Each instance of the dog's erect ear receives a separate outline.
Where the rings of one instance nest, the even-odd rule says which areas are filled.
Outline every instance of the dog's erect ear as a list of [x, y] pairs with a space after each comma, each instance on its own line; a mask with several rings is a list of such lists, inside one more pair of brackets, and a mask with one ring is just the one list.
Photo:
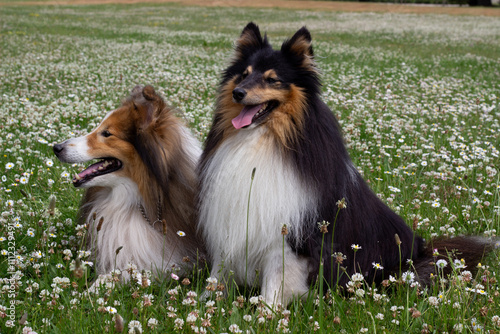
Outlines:
[[312, 40], [311, 35], [306, 27], [301, 27], [292, 37], [292, 38], [286, 41], [282, 44], [281, 51], [286, 54], [297, 56], [303, 58], [308, 59], [312, 61], [314, 54], [313, 55]]
[[238, 58], [242, 59], [246, 57], [256, 51], [265, 47], [269, 45], [266, 36], [262, 38], [259, 28], [254, 22], [250, 22], [243, 30], [239, 38], [236, 43], [236, 54]]

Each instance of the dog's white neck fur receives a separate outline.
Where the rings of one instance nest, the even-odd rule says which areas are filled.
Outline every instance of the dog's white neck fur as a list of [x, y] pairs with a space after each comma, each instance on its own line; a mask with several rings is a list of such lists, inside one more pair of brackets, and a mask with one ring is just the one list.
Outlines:
[[[88, 222], [91, 226], [88, 233], [92, 233], [91, 240], [91, 249], [97, 250], [97, 273], [107, 273], [114, 269], [125, 270], [129, 262], [135, 264], [139, 270], [145, 269], [157, 273], [162, 272], [170, 268], [172, 264], [181, 264], [182, 257], [176, 252], [172, 253], [172, 245], [166, 245], [164, 236], [147, 223], [138, 208], [140, 196], [139, 190], [136, 184], [127, 178], [121, 178], [121, 183], [111, 188], [106, 188], [99, 192], [94, 201], [85, 204], [91, 207]], [[104, 218], [100, 231], [96, 231], [100, 217]], [[94, 211], [96, 216], [96, 221], [92, 223]], [[119, 247], [123, 247], [117, 255], [116, 252]]]
[[[285, 223], [290, 232], [301, 238], [300, 226], [311, 208], [315, 208], [316, 195], [303, 184], [296, 174], [295, 170], [289, 166], [268, 135], [264, 127], [242, 129], [234, 136], [223, 142], [202, 173], [203, 177], [199, 220], [213, 263], [212, 276], [226, 275], [231, 270], [234, 274], [234, 278], [238, 284], [245, 284], [245, 274], [247, 283], [261, 285], [267, 300], [271, 302], [280, 295], [281, 279], [283, 272], [275, 272], [277, 268], [282, 268], [283, 249], [285, 249], [285, 271], [290, 278], [300, 276], [300, 283], [285, 281], [285, 287], [289, 282], [296, 294], [307, 291], [306, 279], [302, 276], [307, 275], [307, 264], [297, 256], [283, 239], [281, 229]], [[251, 191], [247, 225], [247, 212], [252, 169], [257, 168]]]
[[[167, 240], [163, 234], [158, 231], [162, 228], [158, 226], [153, 227], [143, 216], [138, 205], [144, 205], [141, 194], [136, 183], [128, 178], [111, 173], [98, 177], [91, 181], [91, 185], [106, 186], [97, 195], [93, 201], [84, 204], [90, 208], [87, 222], [90, 226], [88, 234], [92, 232], [90, 248], [97, 251], [97, 273], [102, 274], [108, 273], [114, 269], [124, 270], [130, 262], [135, 264], [138, 270], [150, 270], [157, 275], [170, 270], [174, 267], [182, 272], [181, 266], [183, 257], [181, 245], [171, 244], [171, 239]], [[193, 164], [197, 162], [201, 153], [200, 144], [186, 127], [180, 126], [182, 137], [182, 145]], [[86, 147], [86, 137], [79, 137], [74, 142], [85, 142], [81, 145]], [[97, 227], [101, 216], [104, 220], [101, 229], [97, 232]], [[156, 217], [149, 217], [151, 222], [155, 222]], [[128, 279], [127, 273], [123, 272], [123, 278]], [[119, 247], [123, 247], [117, 255], [116, 252]], [[81, 149], [76, 152], [86, 152], [86, 149]], [[95, 212], [96, 222], [92, 221]]]

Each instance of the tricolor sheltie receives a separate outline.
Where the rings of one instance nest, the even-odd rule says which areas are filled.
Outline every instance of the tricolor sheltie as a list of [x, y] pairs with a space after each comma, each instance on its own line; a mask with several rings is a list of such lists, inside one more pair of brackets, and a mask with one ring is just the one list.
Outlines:
[[[435, 247], [445, 258], [457, 248], [456, 257], [465, 259], [471, 269], [491, 246], [491, 242], [480, 238], [459, 238], [435, 240], [427, 244], [419, 237], [371, 191], [351, 161], [344, 144], [340, 128], [332, 112], [320, 98], [320, 81], [314, 60], [310, 32], [304, 27], [283, 43], [280, 50], [274, 50], [255, 24], [249, 22], [236, 43], [234, 59], [223, 73], [212, 126], [206, 141], [198, 169], [200, 181], [199, 208], [199, 226], [204, 237], [212, 265], [212, 277], [228, 278], [231, 274], [237, 284], [257, 285], [268, 303], [288, 302], [296, 295], [304, 295], [318, 278], [320, 263], [324, 263], [323, 282], [326, 286], [345, 285], [353, 273], [362, 273], [367, 283], [379, 283], [390, 274], [397, 273], [401, 262], [404, 270], [408, 258], [413, 261], [409, 269], [415, 271], [421, 284], [430, 283], [429, 274], [434, 271]], [[347, 257], [342, 264], [346, 271], [338, 273], [335, 257]], [[363, 247], [354, 257], [353, 244]], [[321, 229], [317, 224], [324, 221], [331, 223]]]
[[67, 140], [52, 147], [60, 161], [70, 163], [82, 163], [100, 160], [73, 177], [73, 186], [86, 189], [81, 208], [81, 218], [89, 227], [87, 234], [87, 245], [96, 255], [97, 274], [105, 274], [114, 269], [125, 270], [128, 264], [133, 263], [139, 270], [150, 270], [156, 274], [182, 269], [187, 262], [194, 263], [204, 250], [196, 236], [195, 200], [196, 178], [195, 169], [201, 150], [198, 142], [151, 86], [141, 87], [137, 86], [119, 108], [108, 113], [95, 130], [84, 136]]

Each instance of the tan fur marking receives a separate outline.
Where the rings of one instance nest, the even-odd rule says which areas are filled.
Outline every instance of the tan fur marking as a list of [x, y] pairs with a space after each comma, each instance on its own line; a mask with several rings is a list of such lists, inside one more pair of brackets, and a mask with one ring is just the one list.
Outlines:
[[223, 142], [226, 138], [236, 133], [236, 130], [232, 124], [232, 119], [239, 115], [239, 114], [244, 107], [240, 104], [234, 103], [232, 97], [232, 92], [236, 86], [235, 81], [236, 77], [227, 82], [221, 89], [217, 103], [216, 114], [220, 114], [222, 119], [216, 126], [215, 130], [218, 132], [223, 134], [223, 139], [219, 143]]
[[240, 46], [248, 46], [256, 44], [256, 40], [254, 36], [249, 32], [245, 32], [237, 41], [237, 45]]
[[243, 73], [244, 77], [245, 76], [252, 74], [253, 70], [253, 67], [252, 66], [248, 66], [244, 72]]
[[235, 60], [240, 58], [244, 55], [241, 52], [240, 48], [248, 46], [248, 47], [253, 46], [251, 45], [257, 46], [259, 45], [258, 41], [255, 37], [252, 32], [247, 31], [236, 41], [236, 45]]
[[290, 143], [296, 140], [301, 134], [304, 125], [306, 105], [306, 98], [304, 93], [299, 87], [292, 85], [290, 90], [286, 92], [287, 96], [285, 102], [281, 103], [272, 113], [269, 117], [266, 124], [283, 147], [288, 148], [290, 147]]
[[299, 55], [312, 56], [310, 53], [311, 42], [305, 38], [301, 36], [291, 45], [290, 50], [295, 53]]
[[286, 102], [288, 95], [288, 91], [284, 90], [280, 90], [269, 87], [257, 87], [246, 91], [248, 93], [244, 99], [245, 104], [250, 105], [255, 105], [273, 100], [281, 102]]
[[[272, 134], [281, 145], [286, 148], [290, 147], [290, 143], [297, 139], [302, 131], [305, 117], [306, 97], [302, 90], [295, 85], [291, 85], [290, 90], [274, 89], [270, 87], [264, 88], [257, 88], [247, 91], [246, 103], [251, 104], [258, 104], [267, 102], [273, 100], [279, 101], [280, 105], [275, 109], [271, 113], [263, 125], [270, 129]], [[239, 115], [243, 107], [241, 104], [234, 103], [232, 97], [232, 92], [236, 86], [234, 78], [226, 83], [221, 89], [217, 104], [216, 113], [221, 115], [222, 120], [216, 126], [215, 130], [223, 134], [223, 138], [220, 142], [235, 134], [237, 131], [232, 124], [232, 119]]]
[[265, 72], [263, 76], [265, 80], [266, 79], [269, 78], [278, 79], [277, 73], [272, 69], [270, 69]]
[[[114, 157], [123, 161], [130, 162], [131, 158], [135, 151], [132, 145], [126, 141], [124, 131], [130, 127], [131, 118], [128, 108], [122, 107], [113, 112], [102, 122], [100, 126], [93, 131], [88, 137], [89, 155], [99, 158], [110, 157]], [[130, 175], [126, 168], [129, 164], [127, 163], [122, 170], [116, 172], [130, 176]], [[101, 133], [105, 130], [108, 130], [112, 135], [108, 137], [104, 137]]]
[[299, 55], [303, 55], [303, 61], [302, 66], [305, 68], [309, 68], [315, 72], [317, 71], [315, 64], [313, 55], [310, 48], [312, 43], [308, 40], [305, 38], [301, 36], [291, 45], [290, 50], [295, 53]]

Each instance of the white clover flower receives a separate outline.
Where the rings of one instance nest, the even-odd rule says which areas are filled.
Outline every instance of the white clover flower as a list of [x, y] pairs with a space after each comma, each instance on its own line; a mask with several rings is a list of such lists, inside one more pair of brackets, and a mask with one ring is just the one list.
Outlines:
[[228, 332], [235, 333], [242, 333], [242, 331], [237, 324], [231, 324], [228, 329], [230, 331]]
[[250, 304], [254, 305], [258, 304], [259, 300], [260, 299], [256, 296], [251, 296], [249, 300]]
[[195, 314], [192, 313], [188, 314], [188, 315], [186, 319], [186, 323], [193, 323], [197, 320], [197, 316]]
[[217, 284], [218, 281], [217, 278], [213, 277], [208, 277], [206, 280], [207, 283], [212, 284]]
[[356, 282], [360, 282], [364, 280], [364, 276], [360, 273], [356, 273], [351, 276], [351, 281]]
[[429, 304], [433, 306], [435, 306], [439, 305], [439, 300], [440, 300], [439, 298], [434, 296], [430, 296], [428, 299]]
[[195, 298], [197, 297], [197, 293], [194, 291], [188, 291], [186, 295], [187, 295], [187, 297], [191, 298]]
[[142, 333], [142, 326], [140, 322], [136, 320], [131, 320], [128, 325], [129, 329], [128, 333], [131, 334]]
[[152, 318], [148, 319], [148, 321], [147, 326], [153, 329], [158, 326], [159, 322], [156, 318]]

